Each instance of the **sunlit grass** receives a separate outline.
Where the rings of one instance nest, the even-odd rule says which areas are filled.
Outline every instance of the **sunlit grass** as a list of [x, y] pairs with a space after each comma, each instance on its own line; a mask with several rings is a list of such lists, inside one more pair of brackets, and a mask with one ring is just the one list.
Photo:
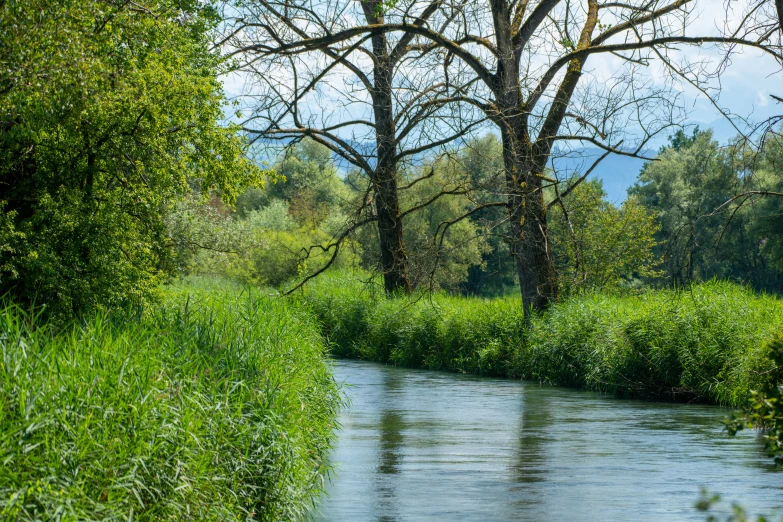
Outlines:
[[357, 276], [345, 273], [325, 278], [309, 287], [300, 298], [319, 320], [335, 356], [357, 358], [412, 367], [525, 378], [553, 384], [611, 392], [621, 396], [703, 401], [735, 406], [744, 405], [752, 389], [764, 389], [783, 374], [769, 358], [766, 341], [783, 328], [783, 303], [775, 297], [760, 295], [737, 285], [713, 282], [678, 291], [652, 290], [632, 295], [591, 294], [568, 298], [533, 320], [529, 329], [525, 327], [518, 297], [487, 299], [437, 295], [386, 299], [378, 285], [366, 285]]
[[324, 346], [310, 319], [285, 303], [247, 290], [238, 293], [189, 285], [169, 290], [165, 304], [136, 317], [97, 314], [76, 325], [59, 329], [10, 304], [3, 309], [0, 332], [0, 518], [12, 520], [166, 520], [289, 520], [299, 518], [322, 485], [325, 455], [333, 436], [333, 421], [339, 402], [338, 390], [323, 356]]

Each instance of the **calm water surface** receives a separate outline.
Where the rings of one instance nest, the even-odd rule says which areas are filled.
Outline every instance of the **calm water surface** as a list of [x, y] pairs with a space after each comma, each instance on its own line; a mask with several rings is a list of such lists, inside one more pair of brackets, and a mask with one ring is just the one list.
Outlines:
[[340, 416], [342, 428], [332, 460], [336, 470], [314, 517], [321, 521], [357, 522], [428, 521], [597, 520], [705, 520], [693, 507], [702, 486], [742, 503], [757, 514], [783, 509], [783, 472], [775, 472], [761, 450], [761, 443], [752, 432], [731, 440], [723, 433], [721, 421], [728, 412], [717, 407], [624, 401], [596, 394], [509, 380], [488, 379], [433, 372], [402, 369], [361, 362], [337, 361], [334, 368], [352, 404]]

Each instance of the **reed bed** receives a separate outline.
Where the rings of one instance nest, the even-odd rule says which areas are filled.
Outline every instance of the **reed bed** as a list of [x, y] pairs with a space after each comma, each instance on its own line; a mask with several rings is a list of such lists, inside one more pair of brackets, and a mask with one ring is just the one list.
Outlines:
[[341, 399], [324, 356], [324, 344], [310, 318], [285, 303], [248, 290], [238, 292], [188, 285], [168, 289], [164, 304], [134, 315], [98, 313], [68, 327], [53, 325], [13, 305], [4, 305], [0, 327], [0, 516], [4, 520], [294, 520], [302, 518], [310, 502], [320, 492], [326, 467], [324, 458], [333, 438], [334, 418]]
[[783, 303], [775, 297], [758, 294], [744, 287], [715, 281], [679, 290], [648, 290], [631, 295], [593, 293], [567, 298], [525, 325], [518, 297], [487, 299], [441, 295], [386, 299], [379, 285], [362, 281], [356, 274], [344, 273], [324, 278], [305, 290], [298, 299], [318, 320], [335, 356], [363, 359], [409, 367], [531, 379], [544, 383], [608, 392], [625, 397], [707, 402], [737, 407], [745, 405], [752, 390], [766, 389], [783, 379], [783, 373], [769, 357], [768, 341], [779, 331], [783, 331]]

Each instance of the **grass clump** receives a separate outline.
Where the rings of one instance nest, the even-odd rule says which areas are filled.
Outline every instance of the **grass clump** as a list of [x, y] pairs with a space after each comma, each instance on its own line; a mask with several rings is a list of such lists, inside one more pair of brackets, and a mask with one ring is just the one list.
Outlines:
[[280, 301], [248, 291], [236, 294], [193, 287], [171, 289], [165, 304], [134, 318], [97, 314], [69, 328], [57, 328], [12, 305], [4, 305], [0, 333], [0, 518], [14, 520], [164, 520], [288, 520], [300, 518], [307, 504], [321, 488], [325, 454], [330, 444], [339, 394], [323, 356], [324, 346], [310, 319]]
[[403, 366], [532, 379], [546, 383], [609, 392], [620, 396], [709, 402], [734, 406], [744, 406], [754, 390], [769, 389], [783, 378], [783, 371], [771, 360], [767, 341], [783, 328], [783, 304], [776, 298], [755, 293], [745, 287], [715, 281], [679, 291], [650, 290], [634, 295], [590, 294], [568, 298], [535, 318], [526, 329], [518, 297], [487, 299], [437, 295], [387, 299], [378, 285], [365, 285], [355, 275], [339, 274], [315, 283], [300, 297], [320, 322], [336, 356], [358, 358]]
[[404, 298], [386, 299], [382, 286], [362, 283], [356, 276], [349, 273], [341, 273], [316, 280], [300, 297], [300, 302], [316, 316], [335, 356], [362, 359], [411, 367], [495, 376], [504, 376], [513, 371], [509, 366], [512, 361], [511, 351], [522, 345], [525, 331], [522, 310], [514, 298], [488, 299], [454, 297], [442, 293]]
[[609, 392], [632, 397], [696, 400], [734, 406], [744, 405], [753, 389], [766, 389], [782, 375], [770, 358], [766, 341], [783, 329], [783, 307], [777, 298], [755, 294], [747, 288], [727, 283], [711, 282], [680, 291], [655, 290], [632, 296], [588, 295], [565, 300], [534, 321], [526, 348], [520, 352], [516, 367], [521, 374], [536, 380]]

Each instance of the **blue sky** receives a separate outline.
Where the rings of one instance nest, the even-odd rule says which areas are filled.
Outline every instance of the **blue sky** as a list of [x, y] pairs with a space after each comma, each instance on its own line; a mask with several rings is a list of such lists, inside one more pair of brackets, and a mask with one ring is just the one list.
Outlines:
[[[689, 114], [683, 123], [690, 128], [697, 126], [702, 129], [712, 129], [715, 137], [722, 144], [737, 135], [737, 128], [745, 132], [754, 125], [775, 114], [783, 114], [783, 105], [774, 101], [769, 95], [774, 94], [783, 97], [783, 76], [780, 65], [757, 50], [738, 50], [732, 57], [730, 64], [722, 73], [719, 81], [711, 86], [721, 88], [715, 100], [711, 101], [690, 86], [680, 86], [679, 94]], [[619, 202], [625, 199], [627, 188], [634, 183], [644, 162], [633, 158], [617, 156], [607, 158], [596, 170], [593, 175], [604, 180], [604, 187], [612, 201]], [[700, 8], [688, 30], [694, 34], [710, 34], [721, 24], [725, 16], [723, 2], [716, 0], [707, 0], [699, 4]], [[721, 57], [719, 50], [695, 47], [682, 48], [678, 55], [693, 63], [702, 60], [713, 61]], [[588, 67], [596, 78], [611, 76], [617, 66], [616, 60], [609, 57], [588, 62]], [[236, 76], [223, 79], [228, 96], [242, 91], [242, 78]], [[655, 151], [667, 141], [665, 134], [649, 144], [650, 151]], [[649, 70], [650, 77], [655, 81], [662, 77], [663, 71], [652, 66]], [[747, 0], [736, 0], [733, 16], [738, 16]], [[732, 116], [730, 120], [723, 116], [716, 106]]]

